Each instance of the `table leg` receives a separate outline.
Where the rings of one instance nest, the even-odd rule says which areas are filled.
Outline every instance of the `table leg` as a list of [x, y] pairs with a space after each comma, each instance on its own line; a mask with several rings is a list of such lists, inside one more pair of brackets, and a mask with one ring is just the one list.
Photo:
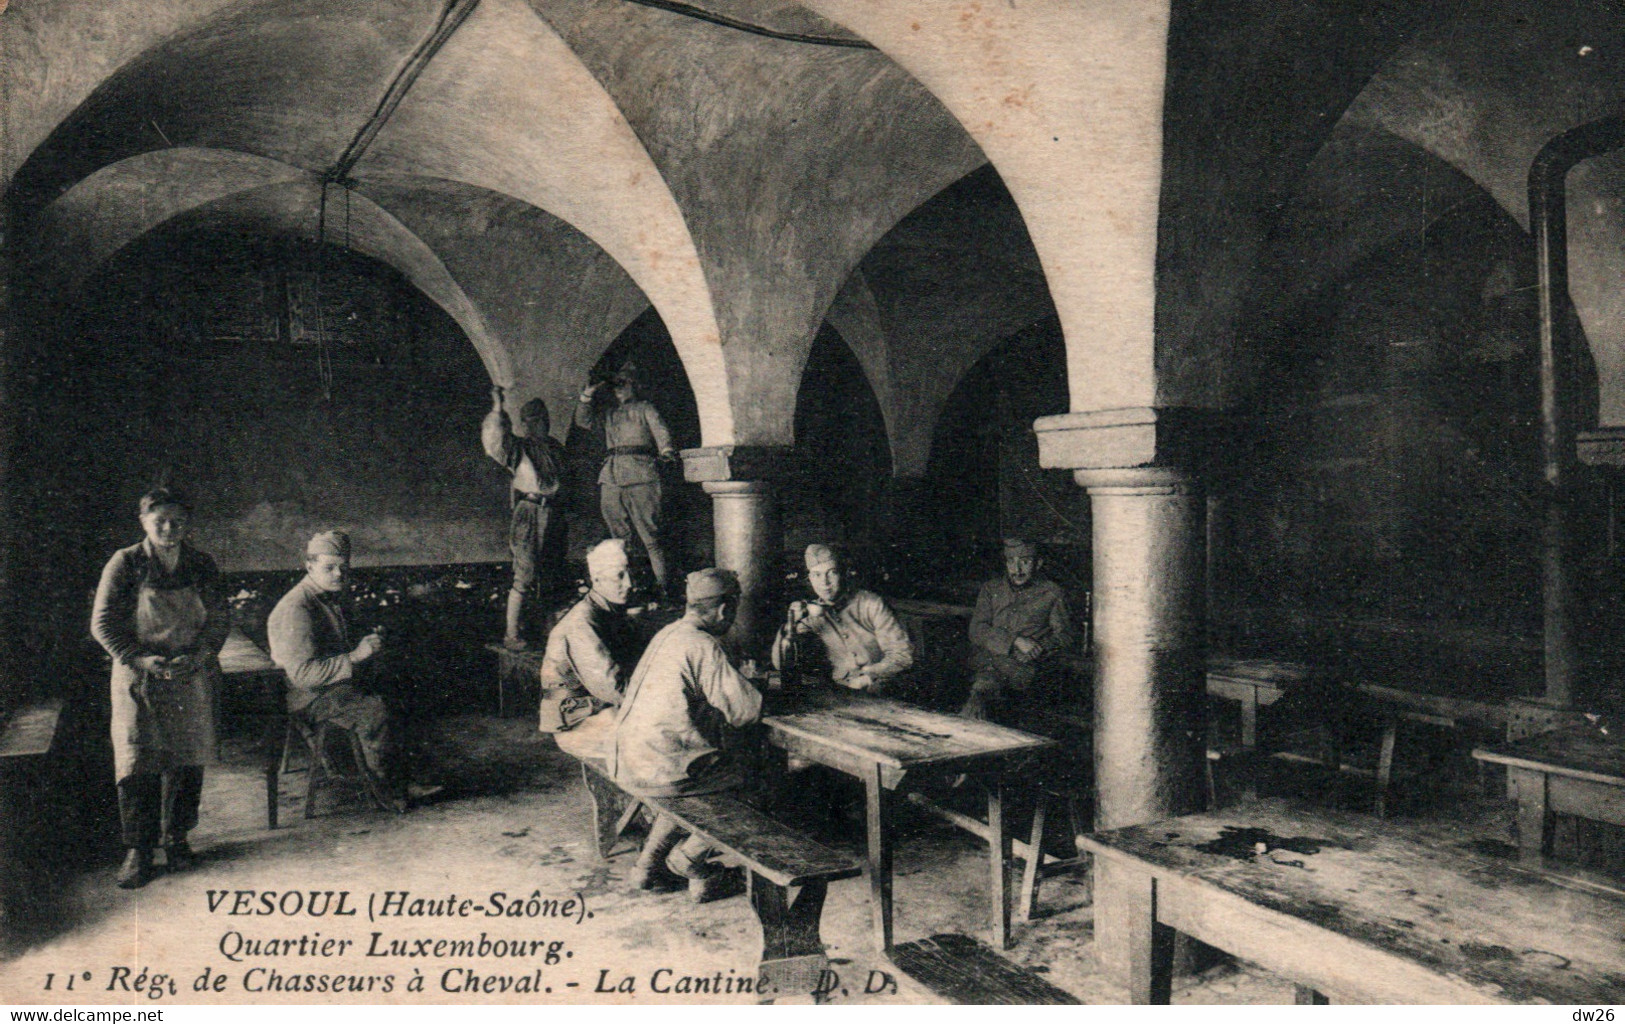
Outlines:
[[875, 764], [866, 777], [867, 870], [870, 885], [873, 926], [880, 951], [888, 954], [893, 944], [892, 905], [892, 794], [883, 784], [880, 765]]
[[1508, 766], [1509, 783], [1516, 790], [1518, 843], [1521, 861], [1527, 865], [1537, 866], [1542, 862], [1550, 841], [1550, 826], [1545, 773], [1530, 769]]
[[1019, 896], [1020, 919], [1025, 922], [1032, 920], [1043, 863], [1043, 843], [1050, 795], [1040, 789], [1034, 808], [1033, 823], [1030, 831], [1028, 852], [1024, 863], [1023, 874]]
[[274, 831], [278, 826], [279, 796], [278, 790], [280, 773], [278, 764], [272, 764], [264, 769], [264, 774], [266, 789], [267, 828]]
[[1241, 744], [1250, 750], [1256, 747], [1257, 741], [1258, 698], [1256, 689], [1249, 688], [1240, 703], [1241, 717]]
[[1138, 871], [1113, 872], [1119, 887], [1114, 902], [1124, 916], [1124, 933], [1128, 944], [1130, 1001], [1137, 1005], [1167, 1005], [1171, 1000], [1175, 930], [1156, 921], [1156, 883], [1151, 875]]
[[1376, 793], [1375, 812], [1377, 817], [1385, 819], [1387, 808], [1387, 795], [1392, 779], [1393, 764], [1397, 737], [1398, 716], [1394, 715], [1385, 722], [1381, 742], [1376, 778]]
[[[990, 865], [990, 890], [993, 946], [998, 949], [1007, 949], [1010, 945], [1010, 911], [1008, 897], [1008, 872], [1011, 855], [1011, 841], [1004, 828], [1002, 776], [994, 775], [987, 780], [988, 812], [987, 818]], [[1041, 851], [1030, 851], [1029, 856], [1035, 859], [1041, 858]]]

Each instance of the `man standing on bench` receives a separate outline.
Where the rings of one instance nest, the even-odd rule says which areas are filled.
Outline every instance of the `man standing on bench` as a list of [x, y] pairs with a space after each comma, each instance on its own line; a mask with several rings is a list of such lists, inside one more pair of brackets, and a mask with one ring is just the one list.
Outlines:
[[[740, 587], [734, 572], [708, 568], [687, 575], [685, 617], [657, 632], [633, 674], [620, 707], [608, 753], [608, 771], [617, 784], [635, 795], [654, 797], [688, 796], [736, 788], [744, 782], [738, 767], [727, 760], [722, 749], [724, 728], [741, 728], [760, 720], [762, 696], [730, 662], [719, 637], [729, 629], [737, 611]], [[665, 874], [665, 868], [687, 880], [691, 898], [702, 903], [735, 892], [736, 877], [708, 860], [716, 852], [702, 836], [689, 836], [673, 818], [658, 814], [629, 880], [636, 888], [659, 889], [679, 881]]]

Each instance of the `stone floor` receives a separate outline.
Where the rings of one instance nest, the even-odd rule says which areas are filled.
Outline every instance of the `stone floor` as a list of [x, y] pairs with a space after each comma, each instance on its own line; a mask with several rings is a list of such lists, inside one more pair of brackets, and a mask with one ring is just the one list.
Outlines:
[[[751, 993], [664, 993], [682, 976], [729, 979], [752, 976], [760, 939], [754, 916], [742, 897], [695, 907], [684, 896], [626, 891], [629, 855], [602, 864], [592, 849], [588, 801], [575, 766], [526, 720], [467, 715], [441, 723], [431, 743], [432, 758], [452, 785], [432, 804], [398, 817], [343, 799], [316, 819], [303, 818], [303, 775], [283, 776], [280, 829], [265, 829], [262, 778], [246, 766], [211, 769], [207, 777], [201, 824], [192, 837], [202, 861], [193, 872], [162, 877], [135, 893], [112, 886], [113, 864], [81, 877], [63, 894], [59, 928], [0, 962], [0, 1002], [131, 1001], [116, 979], [133, 980], [143, 967], [175, 977], [178, 991], [165, 1001], [330, 1002], [662, 1001], [755, 1002]], [[984, 847], [963, 833], [932, 820], [905, 820], [896, 853], [896, 929], [899, 942], [947, 932], [987, 938]], [[1016, 924], [1010, 958], [1086, 1003], [1121, 1003], [1127, 994], [1099, 975], [1092, 952], [1093, 924], [1087, 875], [1046, 881], [1036, 921]], [[824, 936], [839, 982], [835, 1003], [925, 1003], [941, 1001], [877, 955], [869, 933], [868, 889], [861, 878], [832, 884], [824, 916]], [[537, 961], [455, 956], [365, 956], [373, 933], [382, 941], [442, 938], [559, 941], [559, 963], [541, 968], [539, 994], [469, 994], [465, 968], [530, 984]], [[581, 919], [397, 917], [368, 921], [367, 896], [403, 891], [415, 899], [471, 898], [488, 907], [496, 891], [512, 900], [581, 898], [587, 912]], [[1290, 1004], [1291, 986], [1255, 967], [1226, 964], [1181, 983], [1174, 1001], [1196, 1004]], [[230, 896], [211, 913], [210, 892], [347, 890], [354, 917], [228, 916]], [[287, 975], [392, 976], [392, 991], [351, 996], [244, 991], [244, 984], [265, 988], [272, 970]], [[1499, 801], [1483, 797], [1443, 802], [1467, 834], [1506, 839], [1507, 822]], [[354, 940], [344, 956], [250, 955], [248, 941], [301, 938]], [[838, 816], [825, 838], [857, 852], [862, 828]], [[191, 991], [204, 970], [228, 976], [220, 993]], [[61, 989], [68, 974], [83, 974], [72, 996]], [[423, 992], [402, 991], [419, 975]]]

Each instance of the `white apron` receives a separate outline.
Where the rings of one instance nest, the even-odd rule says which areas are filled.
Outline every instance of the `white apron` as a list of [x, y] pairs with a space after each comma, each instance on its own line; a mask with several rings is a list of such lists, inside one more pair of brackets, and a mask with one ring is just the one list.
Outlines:
[[[211, 656], [191, 677], [167, 679], [150, 676], [115, 659], [111, 677], [111, 727], [117, 782], [135, 774], [156, 773], [173, 768], [205, 764], [212, 759], [215, 744], [213, 704], [219, 676], [218, 661]], [[158, 589], [143, 581], [137, 600], [135, 631], [145, 648], [168, 656], [193, 646], [207, 621], [205, 604], [195, 587]]]

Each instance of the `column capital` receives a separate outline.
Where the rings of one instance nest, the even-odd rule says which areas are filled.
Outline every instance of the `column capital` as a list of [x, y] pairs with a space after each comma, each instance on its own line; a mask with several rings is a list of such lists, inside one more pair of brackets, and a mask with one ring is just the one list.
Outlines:
[[736, 480], [700, 481], [704, 492], [713, 496], [728, 497], [771, 495], [774, 486], [771, 481], [756, 479], [758, 480]]
[[1184, 407], [1164, 408], [1138, 407], [1064, 414], [1039, 418], [1034, 424], [1039, 446], [1039, 463], [1043, 467], [1082, 471], [1137, 470], [1200, 470], [1219, 449], [1229, 416], [1222, 410]]
[[1164, 495], [1195, 494], [1202, 490], [1201, 480], [1191, 471], [1183, 467], [1141, 467], [1129, 469], [1083, 469], [1074, 471], [1074, 480], [1092, 494], [1142, 495]]
[[727, 445], [682, 450], [680, 454], [683, 461], [684, 477], [687, 482], [706, 483], [733, 481], [770, 480], [783, 476], [788, 465], [791, 449], [787, 446], [761, 446]]

